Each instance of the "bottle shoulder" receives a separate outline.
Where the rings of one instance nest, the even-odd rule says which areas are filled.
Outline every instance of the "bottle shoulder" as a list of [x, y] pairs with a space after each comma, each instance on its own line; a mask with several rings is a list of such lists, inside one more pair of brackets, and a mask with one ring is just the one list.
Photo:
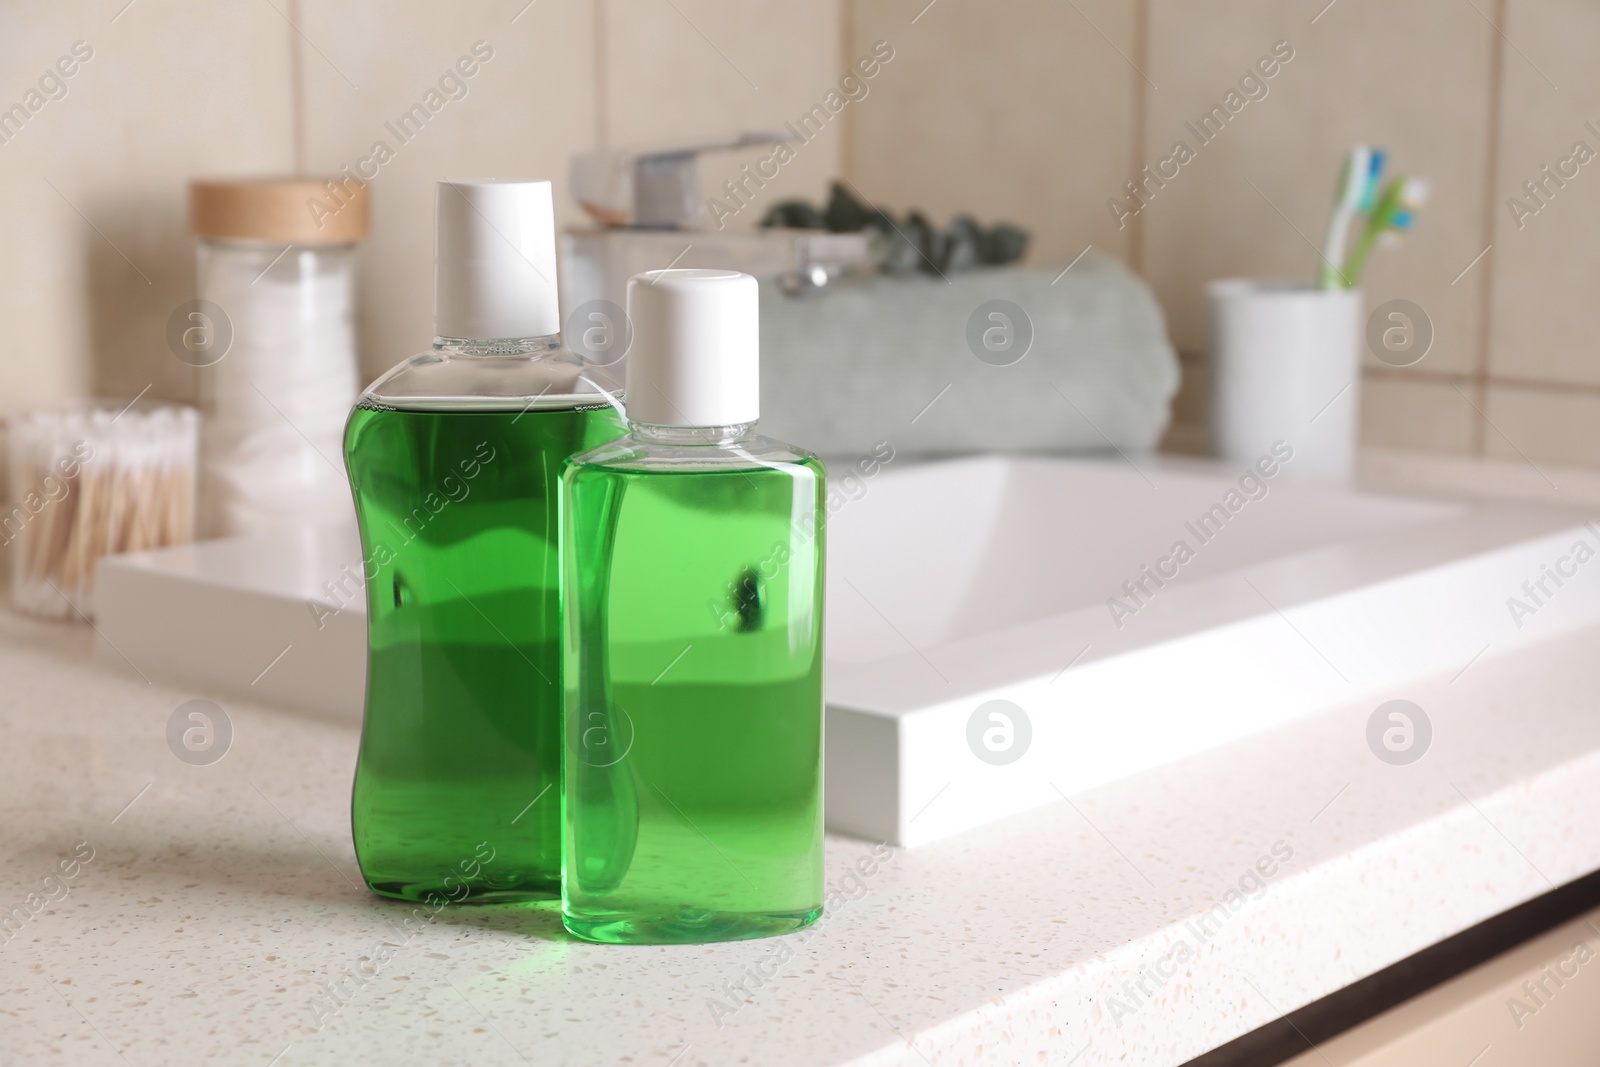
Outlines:
[[543, 410], [620, 405], [622, 394], [621, 382], [606, 368], [589, 364], [575, 354], [556, 347], [533, 352], [470, 354], [447, 348], [436, 348], [407, 358], [374, 381], [363, 393], [357, 406], [408, 410]]
[[825, 467], [818, 456], [796, 446], [759, 435], [752, 435], [725, 443], [684, 445], [649, 440], [631, 433], [569, 458], [566, 464], [568, 470], [579, 474], [585, 470], [639, 473], [682, 474], [763, 471], [785, 471], [796, 477], [825, 478]]

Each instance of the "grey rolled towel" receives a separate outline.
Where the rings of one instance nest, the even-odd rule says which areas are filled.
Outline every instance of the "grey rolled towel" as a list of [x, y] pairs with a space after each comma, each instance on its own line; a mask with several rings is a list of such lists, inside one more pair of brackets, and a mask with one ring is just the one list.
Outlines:
[[880, 441], [889, 441], [898, 457], [923, 458], [981, 452], [1052, 453], [1153, 450], [1165, 429], [1180, 376], [1176, 355], [1166, 335], [1162, 311], [1146, 285], [1116, 260], [1090, 252], [1063, 274], [1059, 266], [980, 269], [939, 276], [861, 276], [842, 278], [813, 295], [789, 296], [771, 281], [761, 283], [762, 432], [830, 457], [865, 456]]

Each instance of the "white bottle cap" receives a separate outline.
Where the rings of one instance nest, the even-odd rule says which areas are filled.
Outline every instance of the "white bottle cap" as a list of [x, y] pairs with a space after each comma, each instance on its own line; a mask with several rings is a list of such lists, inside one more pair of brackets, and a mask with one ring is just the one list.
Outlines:
[[476, 339], [543, 337], [561, 332], [551, 182], [491, 179], [479, 181], [439, 181], [436, 187], [435, 291], [435, 332], [437, 336]]
[[673, 426], [721, 426], [753, 422], [759, 418], [759, 289], [754, 277], [727, 270], [669, 269], [636, 274], [628, 283], [627, 302], [633, 337], [626, 364], [626, 414], [632, 422]]

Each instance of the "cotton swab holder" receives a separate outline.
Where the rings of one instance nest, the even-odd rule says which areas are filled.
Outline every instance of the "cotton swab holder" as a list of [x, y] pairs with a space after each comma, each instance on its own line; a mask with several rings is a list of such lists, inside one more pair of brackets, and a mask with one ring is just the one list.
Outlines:
[[1282, 441], [1292, 450], [1292, 458], [1281, 464], [1291, 477], [1346, 482], [1354, 476], [1359, 415], [1362, 296], [1358, 289], [1324, 289], [1308, 283], [1230, 278], [1209, 284], [1211, 394], [1210, 435], [1213, 454], [1236, 464], [1253, 464]]
[[103, 556], [185, 543], [193, 539], [198, 413], [192, 408], [160, 404], [132, 405], [117, 401], [88, 401], [63, 410], [35, 412], [12, 419], [9, 426], [10, 503], [0, 515], [0, 541], [12, 554], [12, 601], [19, 610], [47, 617], [73, 619], [91, 617], [94, 567]]

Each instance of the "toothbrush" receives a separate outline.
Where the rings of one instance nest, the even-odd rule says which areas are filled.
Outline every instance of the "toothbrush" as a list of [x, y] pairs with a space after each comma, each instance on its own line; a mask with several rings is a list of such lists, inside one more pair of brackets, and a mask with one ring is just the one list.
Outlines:
[[1425, 180], [1400, 175], [1390, 181], [1376, 207], [1369, 213], [1367, 225], [1352, 250], [1343, 270], [1346, 287], [1354, 287], [1358, 282], [1366, 260], [1373, 246], [1382, 238], [1387, 242], [1396, 240], [1413, 226], [1416, 212], [1426, 203], [1431, 189]]
[[1342, 169], [1334, 206], [1325, 239], [1320, 278], [1321, 287], [1326, 289], [1348, 287], [1349, 283], [1338, 266], [1344, 259], [1349, 224], [1358, 212], [1371, 212], [1375, 203], [1379, 179], [1385, 162], [1385, 151], [1358, 143], [1350, 151]]

